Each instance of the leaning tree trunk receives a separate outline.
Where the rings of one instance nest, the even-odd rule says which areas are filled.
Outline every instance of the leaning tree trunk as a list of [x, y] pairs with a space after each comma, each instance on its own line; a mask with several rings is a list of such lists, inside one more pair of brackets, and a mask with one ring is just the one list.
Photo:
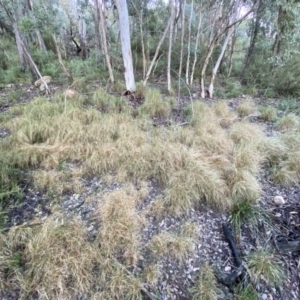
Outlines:
[[217, 72], [219, 68], [220, 64], [222, 60], [228, 44], [230, 37], [232, 33], [232, 28], [230, 28], [224, 41], [221, 52], [219, 55], [218, 59], [213, 69], [211, 78], [209, 86], [208, 93], [209, 98], [212, 98], [213, 96], [214, 84]]
[[69, 71], [68, 71], [63, 62], [59, 48], [57, 42], [56, 38], [54, 34], [52, 34], [52, 37], [56, 50], [59, 62], [63, 69], [65, 73], [68, 78], [70, 84], [74, 83], [73, 82], [73, 78]]
[[105, 56], [108, 69], [111, 83], [114, 83], [114, 78], [113, 71], [110, 58], [108, 51], [106, 34], [105, 23], [103, 9], [103, 4], [104, 6], [103, 0], [100, 0], [99, 5], [97, 8], [99, 11], [100, 18], [100, 22], [102, 34], [101, 33], [102, 41], [102, 45]]
[[195, 52], [194, 59], [192, 67], [190, 79], [190, 83], [191, 85], [193, 84], [194, 76], [195, 67], [197, 62], [197, 53], [199, 41], [201, 25], [202, 25], [202, 8], [200, 5], [199, 12], [199, 20], [197, 32], [195, 46]]
[[18, 51], [20, 61], [21, 65], [21, 68], [23, 72], [26, 70], [26, 65], [27, 67], [24, 51], [22, 46], [22, 42], [19, 30], [16, 22], [13, 22], [13, 28], [15, 36], [16, 43]]
[[130, 39], [129, 18], [127, 5], [126, 0], [117, 0], [116, 2], [119, 16], [119, 20], [120, 34], [122, 49], [123, 63], [124, 61], [125, 73], [124, 71], [126, 90], [127, 90], [131, 92], [135, 92], [136, 88], [133, 69], [133, 65], [131, 47]]
[[207, 67], [209, 62], [209, 60], [212, 54], [214, 49], [220, 38], [223, 34], [225, 32], [237, 24], [243, 21], [249, 14], [253, 12], [253, 8], [251, 8], [246, 14], [239, 19], [226, 26], [221, 30], [218, 33], [213, 40], [211, 44], [210, 44], [206, 54], [203, 66], [201, 72], [200, 82], [201, 98], [205, 98], [206, 91], [205, 88], [204, 80], [206, 72]]
[[154, 56], [152, 59], [151, 63], [149, 67], [145, 78], [143, 82], [143, 85], [146, 85], [151, 73], [157, 58], [159, 51], [164, 40], [170, 27], [172, 19], [170, 17], [167, 25], [164, 31], [162, 36], [161, 37], [156, 49]]

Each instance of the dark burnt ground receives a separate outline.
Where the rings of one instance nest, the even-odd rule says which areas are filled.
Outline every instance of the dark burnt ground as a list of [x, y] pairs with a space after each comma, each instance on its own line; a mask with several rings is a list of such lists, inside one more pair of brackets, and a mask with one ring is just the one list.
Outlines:
[[[149, 226], [142, 234], [142, 240], [146, 243], [155, 235], [163, 231], [176, 232], [187, 220], [198, 225], [200, 232], [198, 242], [192, 254], [181, 263], [176, 262], [166, 259], [162, 261], [162, 276], [157, 288], [161, 299], [190, 299], [189, 290], [197, 280], [201, 267], [205, 261], [219, 265], [221, 271], [228, 274], [237, 268], [229, 246], [225, 239], [222, 228], [223, 222], [231, 226], [229, 213], [223, 213], [214, 208], [202, 206], [182, 218], [166, 216], [161, 220], [148, 215]], [[258, 247], [271, 248], [276, 252], [279, 244], [285, 241], [298, 241], [300, 237], [300, 184], [292, 188], [286, 188], [276, 184], [270, 179], [270, 173], [267, 168], [261, 173], [260, 180], [263, 192], [259, 206], [268, 218], [262, 219], [258, 231], [253, 231], [250, 225], [243, 223], [241, 237], [236, 239], [236, 242], [242, 261], [253, 251]], [[8, 217], [8, 227], [25, 224], [38, 217], [42, 221], [52, 213], [52, 208], [55, 201], [44, 194], [33, 189], [28, 174], [26, 179], [22, 179], [21, 189], [24, 194], [22, 201], [11, 198], [7, 205], [12, 207]], [[95, 224], [93, 217], [93, 205], [85, 200], [91, 195], [117, 189], [121, 187], [119, 183], [105, 184], [100, 177], [84, 181], [85, 191], [79, 196], [75, 194], [64, 195], [62, 205], [67, 214], [74, 215], [80, 215], [89, 230], [91, 240], [96, 234], [99, 224]], [[281, 290], [269, 288], [263, 279], [256, 287], [260, 299], [300, 299], [299, 275], [300, 251], [289, 251], [276, 254], [286, 266], [288, 273], [285, 287]], [[40, 95], [39, 91], [32, 86], [19, 85], [15, 86], [10, 85], [0, 91], [0, 115], [8, 114], [10, 107], [19, 104], [27, 104], [35, 97]], [[153, 120], [153, 126], [162, 126], [183, 125], [189, 121], [184, 113], [184, 108], [193, 101], [201, 101], [187, 96], [181, 96], [178, 100], [178, 107], [172, 111], [170, 118]], [[156, 182], [148, 181], [149, 195], [140, 208], [141, 211], [148, 208], [162, 195], [163, 190]], [[268, 123], [263, 122], [255, 115], [248, 120], [255, 123], [263, 123], [266, 127], [266, 135], [276, 137], [277, 133], [272, 122]], [[142, 105], [144, 99], [127, 96], [129, 104], [135, 109]], [[18, 291], [8, 291], [0, 295], [0, 299], [18, 299]], [[286, 200], [286, 204], [280, 207], [274, 206], [273, 197], [280, 194]], [[228, 100], [228, 104], [233, 111], [244, 99], [239, 98]], [[234, 295], [228, 287], [223, 285], [222, 288], [225, 294], [224, 299], [234, 299]], [[253, 101], [259, 105], [270, 105], [270, 103], [258, 98]], [[7, 137], [9, 133], [0, 128], [0, 138]], [[204, 102], [210, 105], [219, 99], [205, 99]], [[10, 99], [10, 95], [16, 90], [22, 91], [15, 95], [15, 100]], [[93, 88], [100, 87], [96, 83]], [[57, 85], [56, 90], [61, 89]], [[144, 265], [140, 265], [141, 270]]]

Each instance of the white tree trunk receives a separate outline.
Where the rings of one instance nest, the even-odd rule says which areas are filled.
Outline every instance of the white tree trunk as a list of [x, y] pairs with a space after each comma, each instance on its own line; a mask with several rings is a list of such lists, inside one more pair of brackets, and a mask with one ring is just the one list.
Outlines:
[[[215, 80], [220, 64], [222, 60], [227, 47], [229, 41], [232, 34], [234, 30], [234, 26], [233, 26], [228, 29], [227, 34], [224, 41], [222, 48], [217, 61], [213, 69], [211, 78], [208, 91], [210, 99], [211, 98], [213, 97], [214, 85]], [[232, 22], [235, 22], [238, 10], [238, 6], [240, 1], [237, 1], [235, 7], [232, 18]]]
[[115, 1], [117, 6], [119, 17], [120, 36], [121, 38], [122, 52], [125, 70], [124, 74], [125, 78], [126, 89], [131, 92], [135, 92], [136, 88], [133, 69], [133, 65], [131, 47], [130, 38], [129, 21], [128, 10], [126, 0], [118, 0], [116, 1]]
[[189, 84], [189, 72], [190, 56], [190, 52], [191, 36], [191, 26], [192, 22], [193, 8], [194, 1], [192, 0], [191, 7], [190, 16], [188, 32], [188, 49], [186, 67], [186, 83]]
[[208, 91], [209, 95], [209, 98], [211, 98], [213, 97], [214, 83], [216, 76], [218, 70], [228, 44], [230, 37], [232, 33], [232, 28], [230, 28], [227, 33], [227, 35], [224, 41], [221, 52], [219, 55], [218, 59], [213, 69], [211, 78]]
[[185, 12], [186, 0], [184, 0], [183, 7], [182, 5], [181, 18], [181, 43], [180, 58], [180, 62], [178, 74], [178, 81], [179, 79], [178, 86], [178, 93], [180, 96], [180, 85], [182, 69], [183, 56], [184, 46], [184, 42], [185, 24]]
[[194, 76], [195, 67], [197, 62], [197, 54], [199, 39], [200, 35], [200, 31], [202, 23], [202, 8], [200, 5], [199, 12], [199, 20], [197, 32], [195, 46], [195, 52], [193, 64], [191, 72], [190, 81], [191, 86], [193, 84]]
[[99, 7], [96, 8], [99, 10], [100, 20], [101, 29], [102, 33], [101, 35], [102, 41], [102, 45], [105, 56], [110, 78], [111, 83], [114, 83], [114, 80], [113, 69], [112, 69], [110, 57], [108, 51], [106, 35], [106, 27], [104, 18], [103, 7], [104, 4], [103, 4], [102, 0], [100, 0], [99, 3]]
[[172, 52], [173, 36], [174, 27], [175, 15], [175, 5], [174, 0], [170, 0], [171, 10], [171, 23], [170, 27], [169, 44], [168, 54], [167, 65], [167, 78], [168, 90], [170, 93], [172, 89], [171, 78], [171, 56]]

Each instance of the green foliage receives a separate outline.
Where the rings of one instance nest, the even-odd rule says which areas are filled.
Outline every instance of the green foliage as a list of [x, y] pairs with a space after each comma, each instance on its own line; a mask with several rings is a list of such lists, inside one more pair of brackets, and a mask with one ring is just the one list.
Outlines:
[[282, 98], [284, 99], [279, 99], [277, 103], [276, 104], [276, 108], [281, 111], [285, 113], [293, 113], [297, 115], [299, 115], [300, 113], [300, 102], [298, 99], [292, 98]]
[[258, 283], [261, 279], [261, 276], [263, 276], [267, 283], [272, 287], [282, 287], [284, 284], [286, 276], [284, 268], [282, 263], [279, 258], [274, 255], [267, 249], [260, 249], [252, 253], [248, 258], [248, 266], [251, 277], [254, 283]]
[[234, 295], [234, 300], [258, 300], [259, 298], [257, 293], [255, 289], [252, 285], [249, 285], [245, 287], [245, 285], [246, 284], [243, 283], [239, 284], [235, 291], [236, 293], [235, 297]]
[[155, 118], [161, 118], [169, 116], [171, 109], [170, 103], [164, 100], [163, 100], [162, 96], [159, 91], [160, 90], [152, 89], [148, 89], [145, 96], [145, 101], [143, 105], [139, 108], [142, 113], [148, 114], [150, 117]]
[[129, 106], [124, 97], [116, 97], [107, 93], [104, 89], [99, 89], [95, 91], [91, 100], [89, 100], [89, 103], [95, 106], [95, 107], [103, 112], [114, 112], [116, 113], [127, 112], [130, 110]]
[[298, 80], [298, 79], [300, 75], [300, 62], [299, 60], [300, 56], [296, 55], [291, 58], [281, 67], [276, 70], [274, 81], [274, 89], [278, 94], [283, 95], [289, 95], [297, 97], [300, 96], [300, 86]]
[[23, 96], [21, 95], [25, 92], [21, 90], [21, 89], [19, 90], [15, 90], [10, 93], [8, 97], [9, 102], [13, 102], [13, 103], [19, 100], [20, 96]]
[[233, 227], [237, 234], [240, 235], [241, 233], [241, 228], [242, 224], [250, 224], [255, 226], [253, 227], [257, 226], [259, 219], [262, 215], [260, 212], [259, 208], [248, 201], [243, 201], [234, 205], [231, 214]]

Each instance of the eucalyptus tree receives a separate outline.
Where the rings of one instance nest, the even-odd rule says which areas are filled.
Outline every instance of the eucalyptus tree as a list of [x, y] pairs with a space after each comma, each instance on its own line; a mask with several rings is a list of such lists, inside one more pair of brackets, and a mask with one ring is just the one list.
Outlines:
[[134, 76], [132, 55], [130, 38], [129, 21], [128, 9], [126, 0], [116, 0], [115, 3], [117, 7], [119, 18], [119, 25], [121, 41], [122, 49], [122, 53], [125, 71], [124, 74], [125, 78], [126, 90], [131, 92], [135, 92], [136, 88], [135, 80]]

